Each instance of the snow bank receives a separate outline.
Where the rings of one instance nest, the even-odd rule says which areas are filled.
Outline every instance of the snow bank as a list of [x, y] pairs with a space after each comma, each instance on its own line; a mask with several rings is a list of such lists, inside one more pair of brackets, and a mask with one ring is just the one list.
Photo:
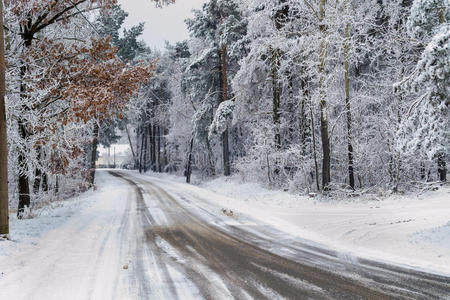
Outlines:
[[48, 205], [32, 211], [34, 218], [18, 220], [16, 214], [10, 214], [10, 240], [0, 242], [0, 256], [7, 256], [16, 251], [18, 246], [26, 244], [33, 245], [37, 245], [40, 237], [45, 235], [50, 231], [57, 228], [63, 224], [76, 213], [79, 212], [81, 207], [86, 207], [92, 204], [93, 198], [95, 191], [89, 190], [89, 191], [78, 196], [62, 200], [49, 203]]

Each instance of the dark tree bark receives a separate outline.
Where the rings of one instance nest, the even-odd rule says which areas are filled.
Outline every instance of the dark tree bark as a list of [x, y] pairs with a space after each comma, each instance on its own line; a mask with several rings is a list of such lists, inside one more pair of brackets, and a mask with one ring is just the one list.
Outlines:
[[41, 187], [43, 192], [48, 192], [49, 187], [48, 182], [48, 177], [46, 172], [43, 172], [41, 178], [42, 176], [42, 185]]
[[144, 143], [143, 156], [143, 171], [144, 173], [148, 171], [149, 165], [149, 145], [149, 136], [148, 131], [149, 133], [149, 129], [148, 127], [144, 127], [143, 138]]
[[151, 159], [152, 163], [152, 171], [156, 172], [157, 170], [157, 157], [156, 150], [157, 152], [156, 141], [156, 133], [157, 135], [156, 125], [152, 125], [151, 131], [152, 129], [151, 143], [152, 155]]
[[313, 148], [313, 153], [315, 168], [315, 176], [316, 186], [318, 191], [320, 190], [319, 179], [319, 171], [317, 157], [316, 142], [315, 133], [314, 118], [311, 106], [310, 105], [310, 109], [311, 127], [312, 140]]
[[320, 124], [321, 136], [323, 157], [322, 162], [322, 187], [325, 191], [331, 180], [330, 176], [331, 168], [331, 155], [329, 139], [328, 132], [328, 121], [324, 114], [325, 114], [322, 107], [321, 112], [321, 126]]
[[165, 126], [162, 127], [163, 140], [162, 138], [163, 144], [163, 149], [162, 153], [163, 155], [162, 162], [162, 166], [163, 170], [166, 170], [169, 160], [168, 155], [167, 148], [167, 144], [166, 137], [168, 133]]
[[156, 134], [154, 125], [153, 124], [149, 124], [146, 129], [148, 132], [148, 149], [149, 147], [148, 156], [149, 162], [148, 169], [152, 171], [155, 171], [155, 155], [156, 157], [155, 148], [155, 134]]
[[[0, 18], [0, 237], [9, 235], [9, 222], [8, 199], [8, 161], [6, 128], [5, 99], [5, 69], [4, 46], [3, 18]], [[3, 2], [0, 1], [0, 16], [3, 16]]]
[[157, 125], [157, 168], [158, 172], [160, 172], [162, 171], [161, 166], [161, 129], [159, 125]]
[[331, 152], [328, 125], [328, 107], [325, 79], [326, 81], [326, 64], [328, 53], [328, 46], [326, 37], [327, 33], [327, 28], [324, 24], [326, 0], [320, 0], [319, 7], [319, 29], [321, 33], [321, 37], [319, 59], [319, 71], [320, 77], [319, 81], [320, 103], [320, 118], [321, 122], [320, 126], [322, 146], [322, 152], [323, 156], [322, 161], [322, 188], [326, 190], [331, 180], [330, 170], [331, 172]]
[[[39, 193], [39, 189], [41, 184], [41, 180], [42, 172], [40, 168], [39, 167], [35, 167], [35, 172], [33, 187], [33, 193], [35, 194]], [[37, 153], [37, 160], [40, 161], [41, 161], [42, 152], [42, 148], [40, 146], [36, 149]]]
[[273, 103], [273, 121], [275, 129], [275, 145], [278, 150], [281, 146], [280, 122], [280, 114], [279, 109], [280, 111], [281, 97], [281, 85], [278, 72], [280, 65], [279, 57], [281, 52], [277, 49], [273, 50], [272, 48], [272, 81]]
[[[346, 93], [345, 101], [346, 105], [347, 125], [347, 134], [348, 156], [348, 162], [349, 184], [354, 191], [355, 187], [354, 173], [353, 160], [353, 154], [352, 135], [351, 124], [352, 120], [351, 116], [350, 93], [349, 67], [349, 41], [350, 37], [349, 24], [348, 22], [345, 27], [345, 31], [346, 39], [344, 45], [344, 57], [345, 79], [345, 95]], [[346, 6], [346, 0], [345, 2]]]
[[55, 177], [55, 183], [54, 192], [56, 196], [59, 192], [59, 177], [57, 174]]
[[192, 136], [190, 143], [189, 153], [188, 158], [186, 170], [186, 182], [189, 183], [190, 183], [191, 179], [191, 174], [192, 170], [191, 168], [192, 158], [192, 154], [194, 138]]
[[438, 170], [439, 180], [442, 182], [446, 182], [447, 178], [447, 169], [446, 165], [445, 154], [439, 152], [437, 162], [438, 166]]
[[[23, 151], [19, 151], [18, 160], [18, 165], [21, 170], [18, 176], [18, 199], [19, 197], [17, 216], [21, 218], [25, 208], [30, 206], [30, 191], [28, 174], [29, 172], [28, 165], [26, 159], [26, 154], [23, 149]], [[20, 69], [20, 90], [21, 98], [26, 98], [26, 88], [24, 80], [27, 70], [27, 66], [23, 64]], [[19, 116], [18, 123], [19, 134], [22, 140], [27, 140], [29, 133], [26, 127], [26, 120], [25, 120]], [[31, 41], [26, 40], [25, 44], [28, 48], [31, 44]]]
[[307, 79], [303, 78], [301, 81], [301, 87], [303, 92], [303, 96], [301, 99], [299, 117], [299, 133], [300, 143], [302, 147], [302, 155], [306, 155], [307, 153], [307, 135], [308, 137], [307, 130], [308, 132], [307, 114], [306, 109], [307, 103], [310, 103], [308, 86], [307, 83]]
[[[25, 208], [30, 206], [30, 191], [28, 175], [28, 166], [25, 155], [23, 151], [19, 151], [18, 158], [18, 163], [19, 167], [23, 172], [19, 172], [18, 179], [18, 194], [19, 192], [18, 199], [19, 197], [17, 216], [21, 218]], [[24, 140], [28, 137], [28, 133], [26, 129], [25, 124], [23, 124], [23, 120], [19, 120], [19, 133], [22, 139]]]
[[230, 176], [231, 174], [230, 162], [229, 155], [229, 151], [225, 151], [228, 149], [229, 149], [229, 131], [227, 130], [225, 130], [222, 135], [222, 139], [223, 147], [225, 150], [223, 151], [224, 171], [224, 175], [226, 176]]
[[[273, 103], [273, 120], [275, 128], [275, 144], [278, 150], [281, 146], [280, 119], [281, 91], [281, 84], [279, 76], [280, 63], [280, 59], [281, 53], [280, 49], [271, 49], [272, 55], [272, 81]], [[285, 4], [286, 0], [281, 0], [278, 4], [283, 4], [280, 9], [276, 11], [274, 16], [275, 26], [278, 31], [283, 28], [288, 17], [289, 11], [289, 6]]]
[[96, 122], [94, 125], [93, 134], [92, 148], [91, 153], [90, 170], [89, 183], [93, 186], [95, 181], [95, 176], [96, 166], [95, 166], [97, 155], [98, 140], [99, 130], [99, 126]]
[[140, 149], [139, 164], [139, 173], [142, 173], [143, 171], [144, 165], [143, 167], [143, 162], [144, 146], [145, 140], [144, 142], [145, 136], [143, 126], [141, 126], [141, 145]]
[[[222, 99], [219, 101], [222, 102], [228, 100], [227, 87], [227, 48], [224, 44], [221, 49], [218, 53], [221, 60], [219, 71], [219, 81], [221, 84]], [[222, 135], [223, 157], [224, 171], [224, 175], [227, 176], [231, 175], [230, 161], [229, 144], [229, 135], [228, 130], [229, 132], [228, 126]]]

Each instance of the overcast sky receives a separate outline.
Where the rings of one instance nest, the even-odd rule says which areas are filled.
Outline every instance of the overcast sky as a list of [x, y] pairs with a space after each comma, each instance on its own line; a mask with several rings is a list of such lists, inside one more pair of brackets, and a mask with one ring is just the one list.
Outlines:
[[188, 34], [184, 19], [192, 16], [191, 10], [194, 8], [199, 9], [206, 0], [177, 0], [176, 3], [162, 8], [156, 8], [151, 0], [119, 0], [119, 3], [125, 11], [129, 13], [128, 18], [124, 21], [127, 28], [140, 22], [145, 22], [145, 29], [142, 38], [152, 49], [156, 48], [160, 49], [164, 49], [164, 41], [166, 40], [172, 43], [187, 38]]

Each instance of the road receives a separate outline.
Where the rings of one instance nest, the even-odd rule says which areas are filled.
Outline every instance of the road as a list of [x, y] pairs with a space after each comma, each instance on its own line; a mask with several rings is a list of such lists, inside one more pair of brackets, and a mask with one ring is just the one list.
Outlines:
[[[61, 233], [54, 233], [61, 241], [51, 249], [42, 249], [30, 257], [30, 253], [23, 253], [22, 262], [25, 267], [34, 265], [31, 260], [45, 258], [47, 268], [32, 273], [17, 271], [17, 264], [10, 264], [5, 269], [6, 277], [0, 280], [0, 299], [2, 287], [15, 284], [19, 296], [21, 286], [34, 286], [22, 299], [123, 299], [361, 299], [450, 299], [450, 278], [359, 258], [350, 259], [338, 252], [312, 243], [306, 243], [248, 217], [240, 219], [220, 213], [220, 209], [202, 198], [186, 192], [181, 186], [121, 171], [99, 172], [103, 181], [114, 182], [116, 198], [110, 202], [104, 197], [84, 213], [81, 219], [84, 224], [76, 227], [72, 224], [58, 230], [64, 232], [64, 239]], [[92, 260], [88, 263], [79, 262], [83, 267], [70, 275], [73, 266], [79, 256], [84, 262], [88, 256], [82, 249], [86, 250], [87, 244], [92, 251]], [[60, 274], [66, 274], [63, 281]]]

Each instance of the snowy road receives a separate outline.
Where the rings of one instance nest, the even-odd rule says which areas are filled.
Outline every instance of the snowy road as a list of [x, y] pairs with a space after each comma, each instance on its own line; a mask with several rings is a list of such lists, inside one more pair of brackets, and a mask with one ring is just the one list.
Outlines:
[[98, 183], [100, 189], [95, 202], [41, 239], [36, 247], [26, 247], [7, 259], [0, 259], [0, 299], [233, 299], [437, 299], [450, 297], [450, 278], [420, 272], [348, 256], [312, 243], [302, 241], [245, 216], [235, 217], [222, 214], [220, 208], [210, 201], [183, 189], [182, 185], [144, 177], [121, 171], [100, 171]]

